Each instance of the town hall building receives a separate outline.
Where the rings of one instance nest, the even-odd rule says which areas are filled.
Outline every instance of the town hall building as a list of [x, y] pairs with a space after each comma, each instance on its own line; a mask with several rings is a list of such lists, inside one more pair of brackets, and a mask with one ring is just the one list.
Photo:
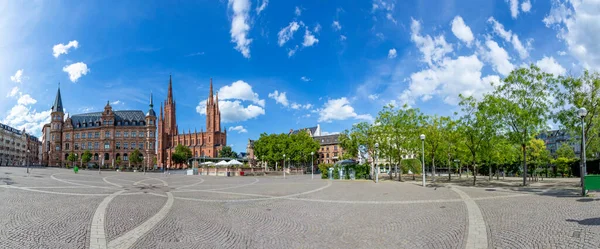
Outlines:
[[175, 165], [172, 159], [172, 155], [175, 151], [176, 146], [180, 144], [187, 147], [191, 150], [193, 157], [218, 157], [218, 153], [227, 142], [227, 136], [226, 129], [221, 130], [221, 115], [218, 102], [218, 94], [213, 97], [213, 91], [212, 78], [210, 81], [210, 90], [208, 98], [206, 101], [206, 131], [201, 130], [199, 133], [196, 128], [192, 134], [190, 130], [185, 134], [185, 131], [180, 133], [176, 121], [176, 101], [174, 100], [172, 88], [172, 80], [170, 76], [167, 98], [164, 103], [164, 108], [162, 102], [158, 124], [158, 166], [170, 168], [183, 168], [185, 165]]

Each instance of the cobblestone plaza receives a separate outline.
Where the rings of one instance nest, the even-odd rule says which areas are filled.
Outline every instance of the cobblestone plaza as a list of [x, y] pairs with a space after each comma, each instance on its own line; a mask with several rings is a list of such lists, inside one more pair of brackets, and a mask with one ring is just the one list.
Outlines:
[[64, 169], [36, 168], [28, 176], [23, 168], [1, 167], [0, 172], [0, 248], [596, 248], [600, 247], [600, 199], [578, 197], [576, 189], [557, 187], [548, 188], [489, 187], [473, 187], [453, 185], [422, 188], [413, 182], [330, 181], [301, 176], [229, 177], [169, 175], [157, 173], [130, 173], [82, 171], [77, 174]]

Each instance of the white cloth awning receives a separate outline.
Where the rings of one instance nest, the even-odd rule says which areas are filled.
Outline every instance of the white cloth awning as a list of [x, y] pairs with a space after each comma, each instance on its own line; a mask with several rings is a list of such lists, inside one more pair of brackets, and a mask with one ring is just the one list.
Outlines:
[[234, 159], [230, 161], [227, 163], [230, 165], [242, 165], [244, 164]]
[[215, 165], [215, 163], [213, 162], [204, 162], [199, 165]]
[[224, 160], [223, 160], [219, 162], [214, 165], [221, 166], [227, 166], [230, 164]]

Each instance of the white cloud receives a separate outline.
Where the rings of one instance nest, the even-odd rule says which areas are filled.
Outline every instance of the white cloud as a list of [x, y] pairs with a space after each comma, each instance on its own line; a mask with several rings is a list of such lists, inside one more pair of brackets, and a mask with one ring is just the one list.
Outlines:
[[490, 76], [481, 78], [482, 74], [481, 71], [484, 64], [478, 58], [476, 54], [469, 56], [460, 56], [456, 59], [444, 58], [440, 63], [429, 68], [412, 74], [410, 77], [410, 82], [409, 87], [400, 94], [399, 99], [404, 104], [414, 104], [416, 98], [422, 98], [422, 100], [428, 100], [432, 95], [437, 95], [449, 104], [456, 105], [458, 102], [458, 94], [469, 96], [481, 97], [483, 93], [489, 92], [492, 88], [489, 84], [490, 80], [500, 79], [498, 76]]
[[282, 46], [288, 41], [293, 38], [294, 33], [304, 24], [302, 22], [298, 23], [295, 21], [291, 21], [288, 26], [285, 27], [278, 32], [278, 43], [280, 47]]
[[10, 80], [16, 83], [22, 83], [23, 75], [23, 69], [20, 69], [16, 71], [15, 75], [11, 76], [10, 75]]
[[322, 108], [318, 110], [319, 116], [318, 122], [331, 122], [334, 120], [345, 120], [351, 118], [359, 120], [364, 120], [372, 122], [374, 120], [372, 116], [368, 114], [357, 114], [352, 106], [351, 106], [349, 101], [344, 97], [337, 99], [330, 99], [324, 104]]
[[295, 14], [296, 16], [300, 16], [302, 12], [302, 11], [297, 5], [295, 8]]
[[239, 133], [247, 133], [247, 130], [242, 126], [233, 126], [235, 127], [231, 127], [230, 126], [229, 131], [237, 131]]
[[72, 41], [71, 41], [66, 45], [62, 44], [58, 44], [53, 46], [53, 55], [56, 59], [57, 58], [62, 54], [68, 54], [69, 50], [69, 49], [73, 48], [77, 49], [79, 45], [78, 42], [79, 41], [74, 40]]
[[341, 29], [342, 27], [341, 26], [339, 22], [340, 21], [333, 21], [332, 26], [332, 28], [336, 31], [342, 30]]
[[29, 94], [23, 94], [18, 100], [18, 105], [29, 105], [37, 103], [37, 100], [33, 99]]
[[117, 100], [112, 102], [111, 101], [111, 105], [116, 105], [123, 104], [125, 103], [119, 100]]
[[236, 43], [235, 49], [242, 53], [245, 58], [250, 58], [250, 44], [252, 41], [252, 39], [248, 38], [248, 33], [250, 29], [249, 18], [249, 11], [251, 4], [249, 0], [229, 0], [228, 7], [233, 10], [233, 15], [230, 32], [232, 41]]
[[299, 48], [297, 44], [294, 48], [290, 49], [288, 49], [288, 57], [292, 57], [296, 52]]
[[456, 37], [470, 46], [474, 38], [473, 34], [469, 26], [467, 26], [461, 16], [456, 16], [451, 23], [451, 29], [453, 33]]
[[388, 54], [388, 58], [396, 58], [397, 54], [397, 52], [395, 48], [393, 48], [389, 50]]
[[381, 40], [384, 40], [385, 39], [385, 35], [384, 34], [379, 32], [380, 33], [376, 33], [376, 37]]
[[565, 51], [558, 51], [557, 54], [561, 56], [563, 56], [567, 54]]
[[378, 99], [379, 97], [379, 95], [375, 94], [370, 94], [368, 97], [369, 99], [374, 100]]
[[392, 14], [393, 13], [387, 13], [386, 16], [387, 19], [391, 21], [395, 24], [397, 24], [397, 22], [394, 18]]
[[63, 67], [63, 71], [69, 74], [69, 77], [72, 82], [77, 82], [78, 79], [84, 75], [86, 75], [90, 70], [85, 63], [81, 62], [77, 62]]
[[16, 128], [20, 130], [26, 129], [27, 132], [35, 135], [40, 136], [43, 125], [50, 122], [50, 116], [51, 110], [41, 112], [37, 112], [34, 108], [33, 110], [27, 105], [31, 105], [37, 103], [37, 100], [33, 99], [29, 94], [24, 94], [18, 99], [17, 104], [11, 108], [8, 114], [4, 120], [0, 121], [5, 124]]
[[340, 134], [340, 132], [330, 132], [322, 131], [321, 134], [324, 135], [333, 135]]
[[570, 1], [553, 1], [551, 11], [543, 20], [547, 27], [551, 27], [557, 30], [557, 36], [565, 42], [571, 55], [577, 59], [584, 68], [595, 70], [600, 70], [600, 33], [600, 10], [600, 1], [588, 0], [574, 0]]
[[276, 102], [277, 103], [281, 104], [286, 107], [289, 105], [288, 98], [287, 100], [286, 92], [280, 92], [276, 90], [272, 93], [270, 93], [269, 92], [268, 97], [274, 99]]
[[19, 93], [19, 88], [20, 87], [16, 86], [14, 87], [13, 87], [9, 93], [8, 92], [7, 97], [14, 97], [18, 94], [16, 93]]
[[512, 31], [508, 30], [508, 31], [504, 29], [504, 26], [492, 17], [488, 18], [488, 22], [492, 23], [494, 31], [497, 34], [501, 37], [506, 41], [512, 43], [513, 47], [518, 53], [521, 59], [525, 59], [528, 58], [529, 54], [527, 50], [522, 44], [518, 37], [518, 35], [512, 33]]
[[319, 33], [322, 28], [322, 27], [318, 22], [316, 26], [315, 26], [313, 30], [315, 33]]
[[257, 104], [262, 107], [266, 106], [265, 105], [265, 99], [260, 99], [258, 94], [254, 92], [251, 85], [241, 80], [237, 80], [239, 81], [234, 82], [230, 85], [223, 86], [219, 89], [218, 93], [220, 100], [236, 99], [248, 101], [252, 101], [253, 103]]
[[305, 76], [303, 76], [302, 75], [301, 80], [306, 82], [311, 81], [311, 79]]
[[[266, 111], [262, 107], [251, 104], [247, 106], [245, 106], [238, 100], [231, 101], [227, 100], [219, 100], [219, 108], [221, 112], [221, 116], [222, 122], [226, 123], [239, 122], [258, 117], [260, 115], [264, 115]], [[198, 106], [196, 108], [196, 112], [202, 115], [206, 115], [206, 101], [204, 100], [199, 102]]]
[[340, 40], [342, 41], [344, 41], [348, 38], [344, 35], [340, 35]]
[[307, 28], [305, 32], [304, 41], [302, 45], [305, 47], [309, 47], [314, 45], [314, 44], [319, 42], [319, 40], [313, 35], [311, 33]]
[[262, 2], [260, 6], [256, 8], [257, 15], [261, 15], [260, 14], [267, 6], [269, 2], [269, 0], [262, 0]]
[[511, 15], [513, 19], [516, 19], [518, 15], [519, 11], [518, 0], [507, 0], [508, 3], [509, 1]]
[[433, 39], [429, 35], [423, 36], [419, 35], [421, 27], [419, 22], [413, 19], [412, 18], [411, 29], [411, 39], [417, 46], [420, 51], [423, 55], [423, 61], [427, 63], [431, 66], [433, 63], [438, 62], [448, 53], [452, 52], [453, 50], [452, 46], [446, 42], [443, 35], [438, 36]]
[[311, 108], [312, 108], [312, 104], [306, 104], [304, 105], [293, 102], [290, 106], [290, 108], [297, 110], [301, 109], [305, 109], [307, 110]]
[[562, 75], [566, 73], [566, 69], [561, 66], [561, 65], [557, 63], [553, 57], [546, 57], [546, 56], [536, 62], [536, 65], [542, 70], [548, 73], [550, 73], [556, 75]]
[[525, 1], [521, 3], [521, 8], [523, 12], [530, 12], [532, 6], [530, 0], [525, 0]]
[[495, 71], [505, 76], [511, 73], [510, 72], [514, 70], [514, 65], [510, 61], [510, 57], [507, 52], [503, 48], [498, 45], [498, 43], [492, 40], [487, 40], [485, 43], [488, 49], [483, 52], [483, 58], [488, 61], [491, 62], [493, 67]]

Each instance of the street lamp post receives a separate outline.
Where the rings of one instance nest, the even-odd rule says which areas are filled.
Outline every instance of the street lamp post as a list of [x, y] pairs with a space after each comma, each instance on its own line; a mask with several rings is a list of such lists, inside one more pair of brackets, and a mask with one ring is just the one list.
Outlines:
[[311, 151], [310, 155], [311, 153], [311, 179], [314, 179], [314, 152]]
[[285, 162], [286, 156], [287, 155], [283, 154], [284, 162], [282, 169], [283, 169], [283, 174], [285, 180], [286, 177], [285, 166]]
[[377, 164], [378, 158], [378, 152], [379, 144], [377, 143], [375, 143], [375, 163], [374, 161], [375, 169], [375, 182], [378, 183], [379, 167]]
[[27, 160], [29, 156], [30, 151], [28, 148], [26, 158], [25, 157], [26, 161], [25, 159], [27, 166], [27, 174], [28, 174], [30, 173], [29, 168], [29, 163], [27, 161], [29, 160]]
[[585, 183], [585, 181], [584, 181], [587, 169], [586, 168], [586, 157], [585, 136], [585, 123], [584, 118], [585, 118], [587, 114], [587, 110], [583, 107], [578, 110], [579, 117], [581, 118], [582, 135], [581, 144], [582, 151], [581, 149], [581, 162], [582, 160], [580, 174], [581, 178], [582, 194], [582, 196], [586, 196]]
[[425, 187], [426, 185], [425, 167], [424, 158], [424, 145], [425, 135], [421, 133], [420, 138], [422, 142], [422, 186]]

